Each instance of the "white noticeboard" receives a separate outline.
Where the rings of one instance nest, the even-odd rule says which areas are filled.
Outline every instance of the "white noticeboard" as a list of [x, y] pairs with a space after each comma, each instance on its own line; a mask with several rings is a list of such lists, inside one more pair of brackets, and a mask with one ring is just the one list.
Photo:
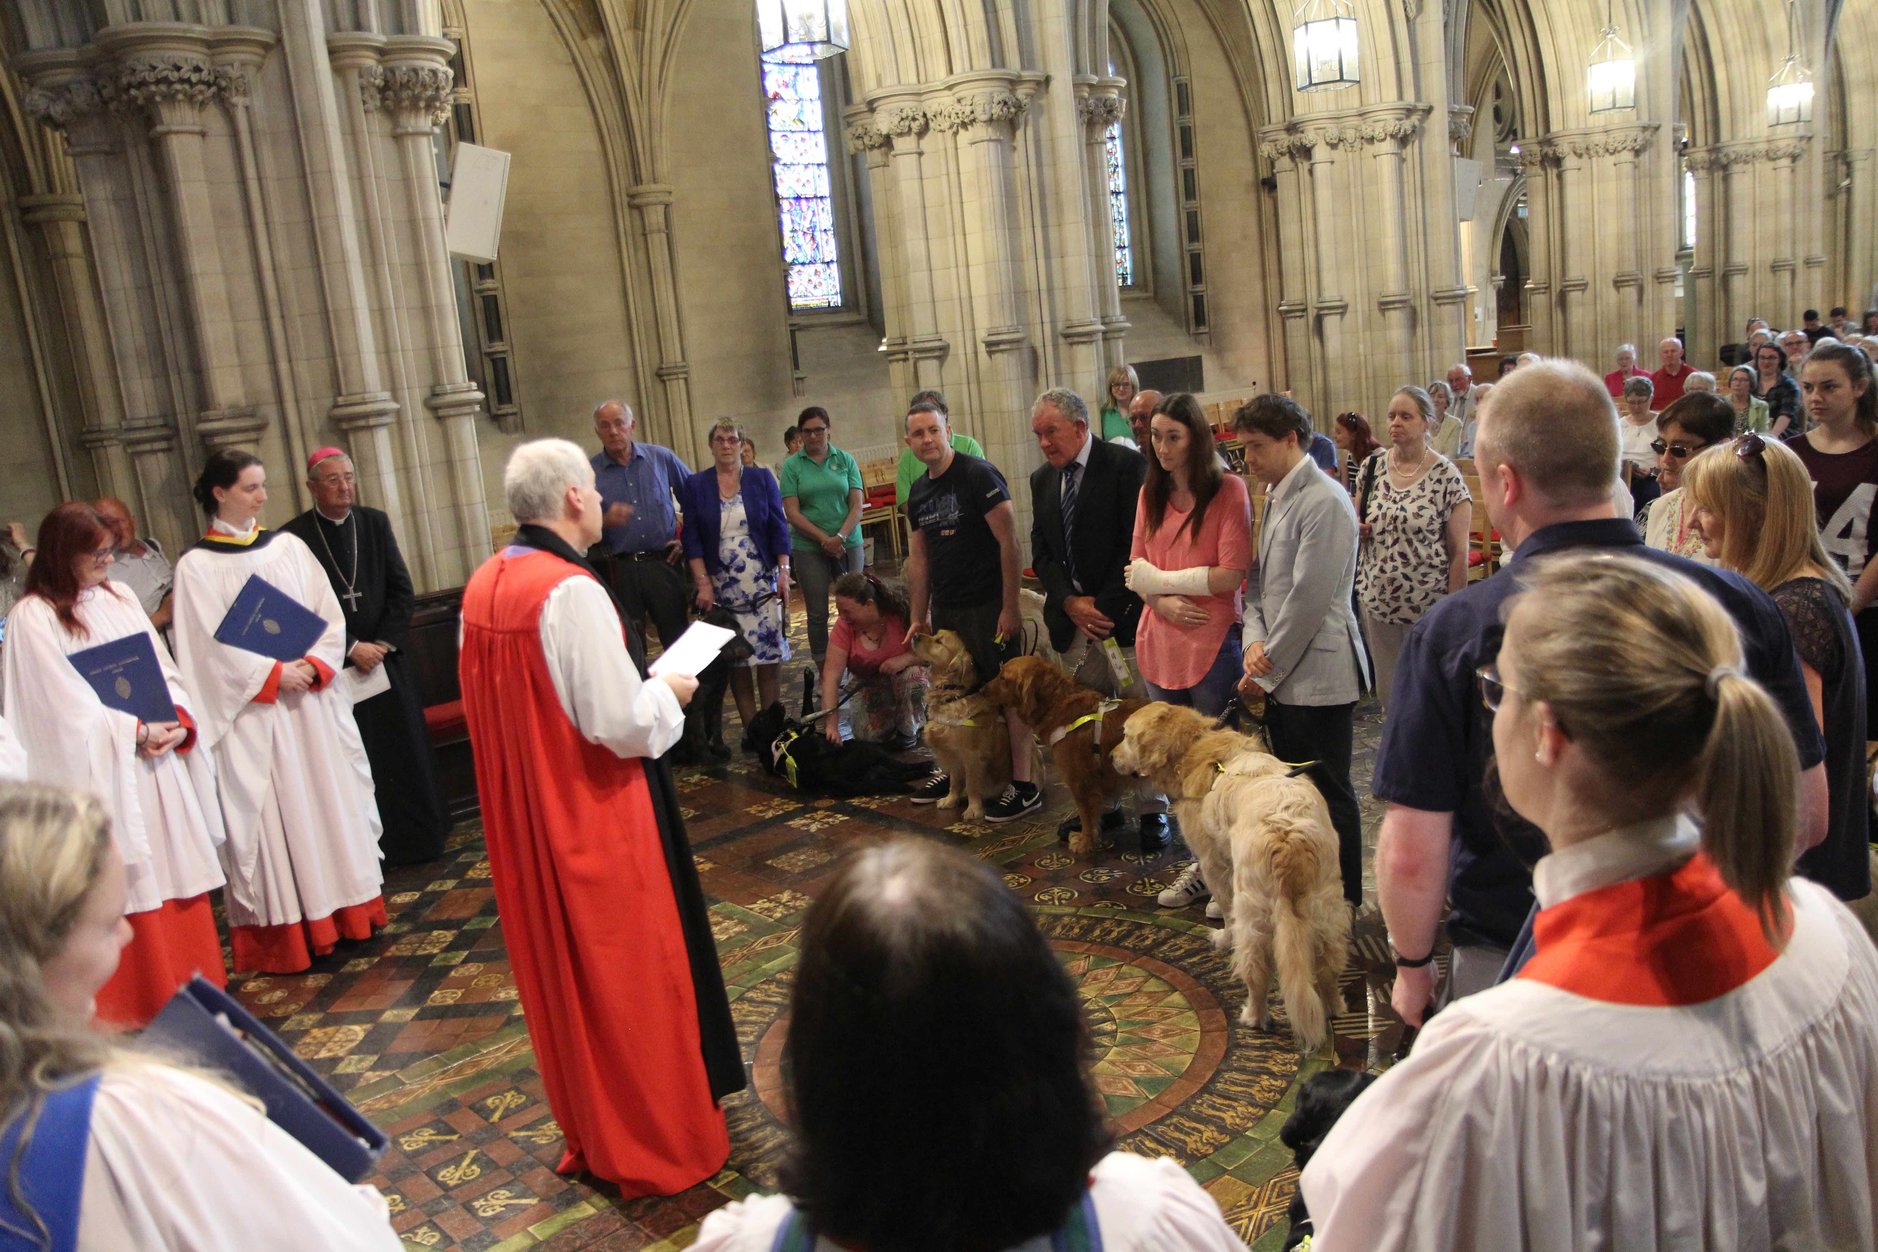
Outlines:
[[488, 262], [496, 260], [511, 155], [502, 151], [467, 143], [459, 143], [455, 150], [446, 223], [446, 246], [451, 255], [476, 261]]

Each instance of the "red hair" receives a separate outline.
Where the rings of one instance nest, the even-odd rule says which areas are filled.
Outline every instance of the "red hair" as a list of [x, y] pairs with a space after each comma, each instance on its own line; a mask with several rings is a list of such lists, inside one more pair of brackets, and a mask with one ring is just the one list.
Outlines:
[[36, 558], [26, 574], [25, 594], [38, 594], [52, 605], [60, 622], [68, 632], [83, 637], [89, 634], [74, 612], [80, 588], [76, 564], [108, 544], [116, 546], [116, 530], [108, 519], [85, 501], [69, 501], [56, 507], [39, 525]]

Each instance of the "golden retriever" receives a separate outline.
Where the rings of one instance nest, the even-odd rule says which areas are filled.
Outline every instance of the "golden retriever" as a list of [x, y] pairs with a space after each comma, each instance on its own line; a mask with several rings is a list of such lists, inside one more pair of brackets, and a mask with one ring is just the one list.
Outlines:
[[952, 808], [964, 801], [966, 820], [983, 819], [985, 800], [998, 796], [1011, 782], [1010, 736], [1003, 712], [979, 691], [973, 657], [955, 630], [915, 635], [911, 649], [931, 667], [931, 684], [927, 697], [926, 742], [949, 779], [948, 794], [938, 802], [941, 808]]
[[1350, 916], [1341, 892], [1337, 841], [1323, 798], [1313, 783], [1267, 753], [1258, 739], [1212, 728], [1211, 719], [1191, 710], [1156, 703], [1130, 716], [1112, 760], [1116, 769], [1140, 774], [1169, 795], [1181, 820], [1181, 829], [1224, 913], [1227, 927], [1215, 936], [1216, 947], [1233, 950], [1235, 971], [1249, 991], [1241, 1022], [1269, 1030], [1268, 994], [1275, 967], [1296, 1043], [1307, 1052], [1319, 1048], [1329, 1036], [1330, 1018], [1344, 1009], [1339, 984], [1350, 954]]
[[1044, 745], [1056, 775], [1069, 790], [1078, 812], [1081, 828], [1070, 837], [1071, 853], [1084, 854], [1094, 850], [1101, 812], [1115, 799], [1135, 787], [1114, 770], [1108, 756], [1120, 741], [1125, 720], [1146, 703], [1140, 700], [1105, 701], [1056, 665], [1038, 656], [1021, 656], [1006, 662], [981, 694], [994, 703], [1016, 713]]

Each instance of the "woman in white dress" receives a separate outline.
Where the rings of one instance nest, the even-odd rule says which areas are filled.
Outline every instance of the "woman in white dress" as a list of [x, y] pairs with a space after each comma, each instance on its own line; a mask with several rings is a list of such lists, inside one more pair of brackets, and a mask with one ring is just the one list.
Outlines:
[[1878, 953], [1853, 916], [1821, 886], [1788, 877], [1795, 841], [1798, 763], [1786, 725], [1769, 695], [1743, 674], [1739, 636], [1725, 610], [1682, 575], [1628, 556], [1539, 562], [1510, 608], [1505, 643], [1480, 675], [1505, 802], [1545, 831], [1552, 849], [1534, 868], [1536, 956], [1509, 982], [1456, 1002], [1427, 1025], [1412, 1053], [1353, 1103], [1305, 1169], [1300, 1186], [1317, 1228], [1314, 1252], [1354, 1249], [1836, 1249], [1871, 1248], [1878, 1197]]
[[[343, 940], [363, 940], [386, 923], [378, 845], [380, 829], [371, 774], [344, 684], [336, 682], [345, 649], [342, 612], [322, 567], [298, 537], [257, 525], [267, 498], [264, 467], [252, 454], [224, 449], [211, 456], [195, 486], [195, 496], [211, 519], [210, 531], [175, 566], [174, 630], [184, 686], [195, 695], [198, 734], [214, 753], [226, 829], [227, 910], [235, 971], [298, 972]], [[303, 659], [283, 662], [216, 640], [216, 630], [251, 577], [258, 577], [326, 622], [324, 631]]]
[[[1115, 1152], [1103, 1107], [1084, 1070], [1089, 1031], [1077, 990], [1021, 902], [984, 861], [956, 849], [911, 838], [865, 848], [842, 865], [811, 907], [804, 924], [783, 1064], [797, 1140], [782, 1173], [785, 1196], [748, 1198], [706, 1217], [693, 1252], [835, 1252], [845, 1247], [877, 1252], [1047, 1252], [1054, 1246], [1132, 1252], [1244, 1252], [1210, 1196], [1176, 1162]], [[968, 1045], [954, 1032], [960, 1023], [972, 1023]]]
[[277, 1252], [337, 1249], [398, 1252], [384, 1200], [374, 1189], [350, 1185], [265, 1117], [255, 1102], [203, 1075], [134, 1052], [89, 1027], [95, 1001], [129, 940], [126, 872], [103, 805], [88, 795], [36, 785], [0, 784], [0, 1092], [0, 1162], [10, 1181], [0, 1192], [0, 1244], [102, 1252], [264, 1248]]
[[[98, 996], [101, 1018], [123, 1026], [142, 1027], [197, 971], [221, 986], [227, 981], [208, 893], [225, 882], [216, 852], [224, 836], [211, 755], [198, 746], [190, 699], [165, 646], [132, 593], [106, 578], [115, 542], [110, 521], [84, 502], [68, 502], [51, 511], [39, 528], [38, 558], [28, 576], [26, 593], [8, 616], [4, 662], [6, 718], [23, 733], [29, 780], [91, 793], [103, 802], [128, 874], [127, 918], [134, 934], [113, 978]], [[74, 653], [135, 636], [148, 639], [178, 717], [145, 725], [133, 714], [108, 707], [69, 659]]]

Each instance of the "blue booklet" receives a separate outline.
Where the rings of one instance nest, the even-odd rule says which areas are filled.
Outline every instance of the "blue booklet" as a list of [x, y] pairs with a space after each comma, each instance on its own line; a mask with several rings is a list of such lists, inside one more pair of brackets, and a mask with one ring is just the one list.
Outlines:
[[232, 1078], [237, 1086], [260, 1099], [270, 1119], [349, 1182], [357, 1183], [372, 1173], [388, 1144], [387, 1137], [292, 1050], [232, 998], [199, 975], [183, 986], [145, 1030], [143, 1040]]
[[284, 663], [290, 663], [306, 657], [327, 628], [326, 621], [258, 575], [251, 575], [213, 635], [217, 641]]
[[72, 653], [68, 659], [107, 707], [133, 715], [146, 724], [176, 722], [178, 717], [152, 643], [147, 635], [138, 633]]

